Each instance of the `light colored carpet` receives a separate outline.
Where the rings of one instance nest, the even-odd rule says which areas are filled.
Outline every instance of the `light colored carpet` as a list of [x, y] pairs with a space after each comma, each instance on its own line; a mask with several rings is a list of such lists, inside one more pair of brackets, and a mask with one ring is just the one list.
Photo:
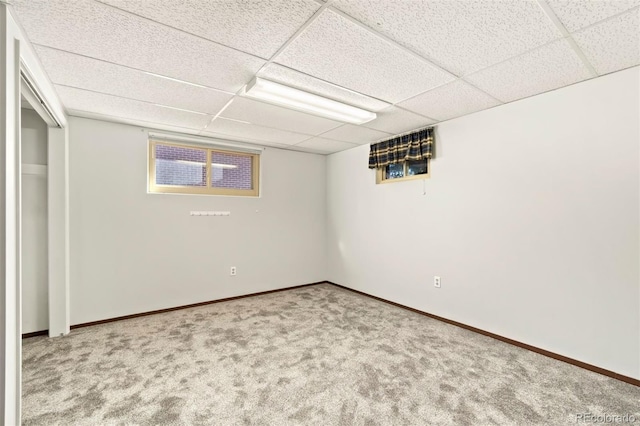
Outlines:
[[23, 421], [25, 425], [365, 425], [491, 425], [576, 424], [576, 413], [634, 415], [640, 424], [640, 388], [606, 377], [326, 284], [319, 285], [74, 330], [69, 336], [52, 339], [37, 337], [23, 341]]

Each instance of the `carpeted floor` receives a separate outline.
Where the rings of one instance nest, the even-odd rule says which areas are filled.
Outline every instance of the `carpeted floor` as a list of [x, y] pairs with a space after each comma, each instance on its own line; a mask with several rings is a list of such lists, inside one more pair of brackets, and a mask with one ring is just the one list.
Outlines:
[[504, 424], [509, 425], [576, 424], [576, 414], [634, 415], [640, 425], [640, 388], [632, 386], [327, 284], [319, 285], [74, 330], [69, 336], [52, 339], [37, 337], [23, 341], [23, 424], [28, 425], [476, 425]]

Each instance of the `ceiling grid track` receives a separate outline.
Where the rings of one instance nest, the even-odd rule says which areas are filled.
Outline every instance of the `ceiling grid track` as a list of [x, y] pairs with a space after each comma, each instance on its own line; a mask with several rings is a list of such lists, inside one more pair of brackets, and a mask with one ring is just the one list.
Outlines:
[[[30, 0], [0, 1], [14, 8], [33, 38], [33, 44], [73, 115], [95, 118], [100, 115], [143, 127], [155, 124], [203, 136], [219, 135], [233, 139], [263, 140], [265, 145], [297, 150], [323, 149], [327, 154], [341, 150], [340, 144], [367, 144], [384, 134], [400, 133], [423, 122], [433, 126], [463, 116], [544, 93], [638, 65], [633, 37], [639, 36], [636, 18], [628, 12], [640, 11], [640, 0], [602, 7], [579, 2], [571, 6], [557, 0], [537, 0], [522, 7], [468, 7], [461, 1], [459, 6], [414, 9], [388, 3], [377, 7], [364, 0], [343, 3], [337, 0], [302, 0], [290, 4], [285, 0], [265, 0], [262, 7], [248, 8], [212, 3], [193, 8], [171, 2], [133, 6], [113, 0], [89, 0], [74, 7], [56, 2], [43, 2], [41, 6]], [[300, 89], [379, 113], [376, 120], [360, 125], [350, 125], [334, 119], [334, 123], [275, 109], [267, 100], [249, 101], [244, 92], [249, 81], [258, 76]], [[111, 36], [113, 28], [123, 28], [121, 36]], [[405, 62], [411, 71], [398, 69]], [[149, 33], [166, 42], [159, 44]], [[464, 21], [468, 14], [477, 20]], [[183, 111], [174, 114], [160, 109]], [[425, 27], [431, 18], [433, 28]]]
[[355, 24], [395, 47], [409, 54], [428, 65], [453, 77], [451, 81], [445, 83], [428, 89], [422, 92], [413, 95], [407, 98], [391, 104], [391, 105], [395, 106], [407, 100], [421, 95], [430, 91], [451, 83], [457, 80], [461, 80], [473, 87], [473, 88], [502, 103], [504, 102], [491, 95], [473, 84], [465, 80], [460, 76], [454, 73], [430, 58], [421, 55], [383, 34], [368, 26], [344, 12], [334, 7], [330, 7], [330, 10], [336, 13], [342, 17]]
[[233, 50], [240, 53], [244, 54], [263, 61], [266, 59], [257, 55], [226, 45], [204, 37], [203, 36], [186, 31], [180, 28], [175, 27], [135, 13], [112, 5], [98, 0], [92, 0], [97, 3], [102, 5], [113, 9], [125, 14], [137, 17], [146, 21], [169, 28], [214, 44], [221, 47]]
[[[309, 20], [302, 25], [270, 58], [256, 73], [254, 77], [255, 77], [266, 67], [271, 64], [275, 63], [275, 59], [313, 23], [326, 10], [330, 7], [332, 0], [327, 0], [324, 4], [316, 0], [321, 6], [312, 16]], [[311, 136], [308, 138], [293, 145], [295, 146], [308, 141], [316, 137], [318, 137], [331, 130], [328, 130], [318, 135]], [[338, 128], [343, 127], [345, 124], [335, 127]], [[295, 70], [297, 72], [301, 71]], [[310, 77], [317, 78], [312, 76]], [[327, 83], [334, 84], [329, 82]]]
[[194, 114], [211, 116], [213, 114], [204, 112], [186, 109], [173, 106], [165, 105], [156, 103], [149, 101], [117, 95], [114, 95], [90, 89], [84, 88], [63, 84], [58, 83], [54, 86], [65, 87], [75, 89], [107, 96], [143, 103], [155, 106], [177, 110]]
[[581, 32], [590, 28], [598, 26], [607, 22], [615, 19], [627, 14], [631, 12], [636, 12], [636, 13], [640, 12], [640, 5], [617, 13], [601, 20], [597, 21], [585, 26], [574, 32], [574, 33]]
[[537, 0], [538, 4], [548, 17], [562, 34], [573, 50], [583, 63], [588, 70], [592, 77], [596, 77], [599, 75], [584, 53], [577, 44], [569, 32], [545, 0]]
[[433, 60], [425, 57], [417, 53], [387, 36], [370, 27], [344, 12], [334, 7], [330, 7], [331, 11], [336, 13], [345, 19], [374, 35], [380, 39], [405, 52], [428, 65], [450, 76], [452, 76], [454, 80], [460, 77], [458, 75], [450, 71]]
[[[213, 87], [185, 81], [168, 76], [151, 72], [141, 69], [118, 63], [105, 60], [98, 58], [77, 53], [39, 43], [34, 43], [30, 43], [35, 46], [66, 53], [96, 61], [132, 70], [161, 78], [177, 81], [182, 83], [204, 88], [210, 90], [216, 91], [221, 93], [233, 95], [235, 93]], [[112, 96], [118, 96], [117, 94]]]
[[[274, 59], [287, 47], [314, 22], [323, 11], [328, 8], [330, 2], [327, 2], [320, 7], [286, 42], [258, 69], [254, 75], [254, 78], [267, 66], [273, 63]], [[206, 130], [225, 110], [233, 101], [236, 97], [241, 95], [245, 89], [245, 87], [248, 82], [246, 82], [244, 86], [239, 89], [234, 95], [234, 96], [212, 119], [199, 133], [200, 134]], [[310, 136], [310, 137], [299, 143], [302, 143], [316, 136]]]

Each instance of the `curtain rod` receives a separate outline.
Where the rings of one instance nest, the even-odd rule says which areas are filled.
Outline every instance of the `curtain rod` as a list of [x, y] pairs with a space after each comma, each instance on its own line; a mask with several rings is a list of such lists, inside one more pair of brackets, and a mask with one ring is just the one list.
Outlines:
[[404, 136], [410, 134], [419, 132], [424, 130], [431, 129], [429, 128], [434, 129], [435, 127], [435, 123], [434, 125], [430, 125], [425, 127], [419, 128], [409, 131], [408, 131], [395, 135], [391, 137], [379, 139], [379, 140], [374, 143], [377, 143], [387, 141], [393, 139]]

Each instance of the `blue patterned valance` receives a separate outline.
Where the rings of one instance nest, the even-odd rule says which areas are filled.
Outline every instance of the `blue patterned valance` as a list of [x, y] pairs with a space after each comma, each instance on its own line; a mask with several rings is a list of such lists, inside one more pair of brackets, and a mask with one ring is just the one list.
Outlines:
[[370, 145], [369, 166], [370, 169], [384, 167], [390, 164], [401, 163], [409, 161], [428, 159], [432, 158], [434, 146], [434, 132], [432, 127], [417, 131], [412, 133], [399, 136], [374, 144]]

